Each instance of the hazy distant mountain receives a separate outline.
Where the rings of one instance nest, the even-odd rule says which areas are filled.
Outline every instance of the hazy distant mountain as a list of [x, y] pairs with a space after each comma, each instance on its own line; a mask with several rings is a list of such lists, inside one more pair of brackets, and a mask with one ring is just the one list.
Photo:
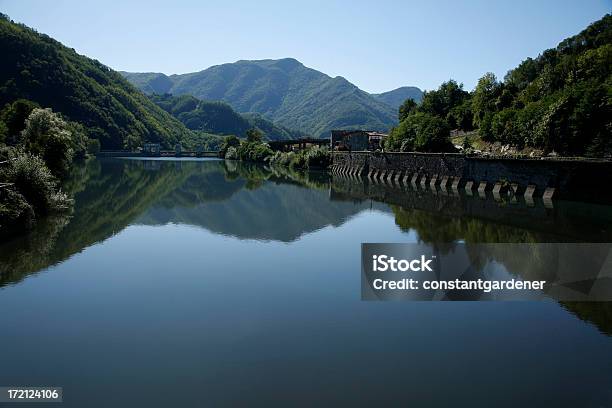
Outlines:
[[342, 77], [332, 78], [325, 74], [305, 66], [295, 59], [288, 58], [277, 60], [242, 61], [214, 66], [200, 72], [167, 76], [163, 74], [147, 73], [123, 73], [128, 80], [145, 92], [163, 93], [167, 92], [177, 95], [189, 94], [205, 100], [218, 100], [226, 102], [239, 112], [259, 113], [264, 117], [288, 128], [296, 129], [317, 136], [327, 136], [330, 129], [359, 128], [386, 131], [397, 122], [397, 108], [363, 91]]
[[372, 94], [372, 96], [381, 101], [389, 105], [397, 110], [402, 103], [407, 99], [410, 98], [418, 102], [422, 100], [423, 92], [419, 88], [415, 87], [411, 87], [405, 86], [386, 92], [378, 94]]

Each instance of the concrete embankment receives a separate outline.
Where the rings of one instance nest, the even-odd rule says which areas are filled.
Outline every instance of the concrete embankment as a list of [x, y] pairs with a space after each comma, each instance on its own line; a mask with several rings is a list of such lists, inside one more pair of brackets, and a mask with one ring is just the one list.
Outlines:
[[333, 152], [332, 174], [347, 174], [365, 178], [374, 182], [392, 180], [401, 183], [459, 190], [485, 192], [492, 191], [494, 195], [519, 195], [527, 198], [540, 197], [548, 200], [558, 198], [582, 201], [612, 202], [612, 161], [565, 158], [508, 158], [476, 157], [459, 154], [429, 153], [405, 153]]

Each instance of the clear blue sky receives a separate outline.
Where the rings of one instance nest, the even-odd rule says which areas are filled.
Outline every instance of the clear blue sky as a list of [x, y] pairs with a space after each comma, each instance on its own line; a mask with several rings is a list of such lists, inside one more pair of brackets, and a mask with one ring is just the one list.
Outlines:
[[471, 89], [482, 74], [490, 70], [500, 77], [528, 56], [535, 57], [543, 50], [554, 46], [563, 39], [574, 34], [612, 10], [612, 0], [532, 0], [494, 1], [489, 0], [375, 1], [220, 1], [117, 1], [99, 2], [56, 0], [0, 0], [0, 10], [15, 20], [48, 34], [81, 53], [96, 59], [117, 70], [177, 73], [198, 71], [213, 65], [245, 59], [294, 57], [306, 65], [332, 76], [341, 75], [368, 92], [381, 92], [405, 85], [414, 85], [424, 89], [432, 89], [451, 77]]

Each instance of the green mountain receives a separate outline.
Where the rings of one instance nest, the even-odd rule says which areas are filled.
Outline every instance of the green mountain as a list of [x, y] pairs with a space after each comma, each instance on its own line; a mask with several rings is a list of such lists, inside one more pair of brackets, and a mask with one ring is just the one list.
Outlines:
[[156, 94], [150, 95], [150, 99], [163, 109], [178, 119], [188, 128], [192, 130], [221, 135], [228, 135], [232, 134], [241, 137], [246, 137], [247, 130], [255, 127], [261, 130], [268, 140], [291, 139], [304, 136], [301, 132], [278, 126], [256, 114], [240, 114], [234, 111], [228, 104], [221, 102], [202, 101], [190, 95], [174, 96], [166, 93], [162, 95]]
[[24, 25], [14, 23], [6, 15], [0, 15], [0, 107], [19, 98], [24, 98], [61, 113], [70, 120], [79, 122], [86, 126], [90, 137], [99, 139], [103, 149], [133, 148], [141, 145], [145, 141], [157, 141], [168, 147], [179, 141], [191, 136], [191, 132], [179, 121], [157, 106], [119, 74], [97, 61], [78, 54], [55, 40]]
[[128, 81], [147, 94], [164, 94], [169, 92], [173, 84], [170, 78], [163, 74], [159, 73], [132, 73], [120, 71], [120, 72]]
[[545, 50], [535, 59], [528, 58], [513, 70], [509, 71], [502, 82], [498, 82], [489, 74], [481, 78], [472, 96], [472, 109], [481, 134], [486, 140], [519, 146], [532, 146], [564, 155], [612, 156], [612, 15], [608, 14], [576, 35], [568, 38], [559, 43], [556, 48]]
[[385, 103], [393, 108], [397, 110], [402, 103], [407, 99], [412, 99], [417, 103], [421, 101], [423, 96], [423, 92], [419, 88], [415, 87], [409, 87], [405, 86], [407, 87], [402, 87], [386, 92], [378, 94], [373, 94], [371, 95], [380, 101]]
[[[168, 76], [150, 73], [122, 73], [128, 80], [145, 92], [163, 93], [167, 92], [177, 95], [189, 94], [205, 100], [219, 100], [229, 104], [240, 113], [259, 113], [265, 118], [283, 126], [301, 131], [316, 136], [328, 136], [330, 129], [361, 128], [384, 131], [396, 124], [396, 108], [363, 91], [342, 77], [332, 78], [318, 71], [306, 67], [295, 59], [288, 58], [277, 60], [242, 61], [214, 66], [200, 72]], [[169, 88], [168, 80], [173, 84]]]

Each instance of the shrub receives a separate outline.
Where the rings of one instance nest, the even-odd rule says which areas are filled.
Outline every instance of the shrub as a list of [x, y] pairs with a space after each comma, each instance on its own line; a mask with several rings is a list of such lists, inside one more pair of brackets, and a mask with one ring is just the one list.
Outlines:
[[72, 135], [69, 125], [57, 114], [52, 112], [51, 109], [45, 109], [35, 108], [26, 120], [24, 129], [21, 134], [21, 139], [20, 143], [26, 151], [41, 157], [54, 175], [58, 177], [66, 174], [74, 155]]
[[5, 171], [5, 180], [10, 183], [14, 183], [14, 187], [34, 209], [36, 213], [48, 213], [51, 208], [51, 197], [55, 190], [56, 184], [56, 180], [44, 163], [38, 156], [35, 156], [22, 152], [11, 154], [7, 168]]
[[264, 162], [269, 160], [274, 154], [274, 153], [267, 144], [256, 142], [244, 142], [237, 148], [237, 153], [240, 160], [256, 162]]
[[291, 162], [292, 162], [294, 157], [296, 154], [293, 152], [285, 152], [277, 151], [270, 157], [269, 161], [270, 163], [279, 165], [284, 166], [290, 166]]
[[297, 169], [306, 169], [316, 167], [327, 167], [331, 162], [331, 153], [327, 147], [314, 146], [298, 152], [282, 152], [278, 151], [268, 158], [269, 163]]
[[247, 130], [246, 134], [247, 142], [252, 143], [261, 143], [263, 139], [263, 134], [259, 129], [255, 128], [250, 128], [252, 129]]
[[240, 139], [233, 135], [231, 135], [224, 138], [222, 143], [221, 144], [220, 151], [219, 153], [221, 157], [225, 157], [227, 152], [230, 147], [238, 148], [240, 145]]
[[225, 159], [232, 160], [238, 160], [238, 156], [237, 149], [234, 147], [229, 147], [226, 152], [225, 157]]
[[302, 151], [293, 156], [290, 165], [291, 168], [300, 169], [307, 169], [308, 167], [308, 162], [306, 158], [306, 154]]
[[331, 154], [328, 148], [319, 146], [313, 146], [305, 151], [306, 164], [308, 168], [315, 167], [326, 167], [330, 165], [331, 161]]

